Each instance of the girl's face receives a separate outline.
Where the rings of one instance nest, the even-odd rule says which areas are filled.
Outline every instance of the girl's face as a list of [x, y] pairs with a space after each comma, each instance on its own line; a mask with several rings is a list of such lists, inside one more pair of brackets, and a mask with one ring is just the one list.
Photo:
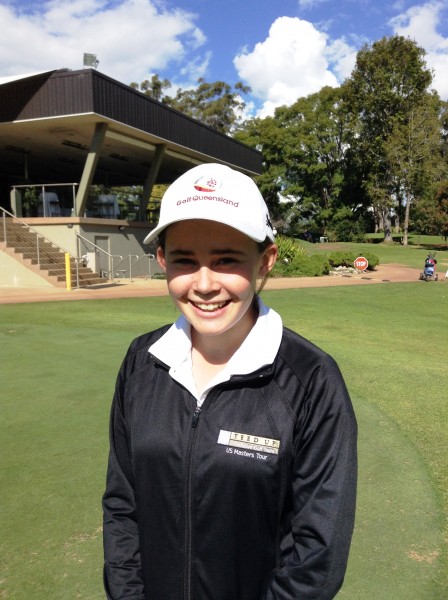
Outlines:
[[261, 253], [255, 241], [231, 227], [208, 220], [189, 220], [176, 223], [168, 227], [166, 235], [165, 249], [159, 248], [157, 254], [158, 261], [166, 273], [169, 292], [176, 305], [190, 323], [194, 331], [193, 343], [197, 336], [219, 336], [219, 342], [231, 346], [241, 344], [254, 324], [257, 316], [253, 308], [253, 300], [256, 289], [257, 279], [266, 275], [273, 267], [277, 254], [277, 247], [273, 243]]

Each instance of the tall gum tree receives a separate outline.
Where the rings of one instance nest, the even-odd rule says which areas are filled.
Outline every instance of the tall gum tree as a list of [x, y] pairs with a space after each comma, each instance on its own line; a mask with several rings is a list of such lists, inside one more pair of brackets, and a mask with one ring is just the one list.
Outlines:
[[394, 125], [391, 132], [384, 145], [386, 158], [391, 167], [391, 172], [395, 174], [396, 188], [398, 192], [398, 200], [404, 206], [403, 237], [402, 241], [403, 245], [408, 245], [408, 234], [411, 208], [415, 202], [425, 197], [425, 190], [443, 177], [441, 147], [440, 124], [439, 116], [440, 110], [440, 102], [437, 94], [426, 94], [419, 104], [414, 104], [408, 112], [405, 119], [395, 119]]
[[[354, 143], [364, 163], [364, 171], [368, 173], [364, 185], [367, 193], [370, 197], [374, 210], [385, 215], [395, 203], [395, 210], [400, 211], [399, 199], [401, 192], [397, 171], [400, 167], [396, 159], [391, 162], [391, 135], [398, 141], [400, 128], [407, 126], [428, 93], [433, 76], [425, 61], [426, 52], [413, 41], [402, 36], [395, 36], [377, 41], [370, 46], [366, 45], [358, 53], [355, 67], [350, 77], [344, 84], [344, 99], [347, 106], [357, 118], [359, 123], [359, 134]], [[386, 224], [385, 229], [385, 241], [392, 241], [391, 228]]]
[[174, 96], [167, 93], [173, 87], [168, 79], [161, 80], [158, 74], [154, 74], [151, 78], [140, 83], [132, 82], [129, 86], [138, 90], [158, 101], [170, 106], [210, 127], [220, 133], [230, 135], [238, 128], [240, 118], [244, 111], [246, 105], [242, 96], [252, 91], [250, 87], [245, 85], [241, 82], [237, 82], [233, 87], [223, 81], [207, 82], [202, 78], [198, 79], [196, 87], [183, 90], [179, 88]]
[[280, 228], [298, 233], [306, 229], [311, 233], [322, 235], [331, 223], [334, 215], [341, 207], [341, 191], [345, 184], [345, 153], [348, 147], [348, 132], [351, 128], [347, 121], [347, 114], [342, 106], [340, 88], [323, 87], [319, 92], [299, 99], [291, 105], [277, 108], [273, 117], [248, 121], [244, 129], [236, 134], [239, 140], [262, 150], [264, 159], [264, 172], [257, 180]]
[[276, 111], [275, 116], [286, 131], [293, 132], [293, 136], [289, 137], [290, 143], [284, 145], [283, 157], [286, 167], [287, 193], [297, 199], [295, 210], [298, 216], [310, 217], [319, 231], [328, 235], [332, 220], [341, 205], [341, 192], [344, 182], [344, 172], [347, 126], [346, 115], [341, 106], [341, 88], [324, 87], [319, 92], [297, 100], [292, 106]]

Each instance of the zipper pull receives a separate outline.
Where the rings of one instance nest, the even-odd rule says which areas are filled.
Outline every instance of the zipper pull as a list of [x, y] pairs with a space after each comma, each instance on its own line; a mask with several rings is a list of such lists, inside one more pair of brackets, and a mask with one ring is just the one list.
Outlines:
[[201, 412], [201, 408], [198, 406], [197, 406], [193, 414], [192, 421], [192, 427], [195, 428], [196, 428], [199, 418]]

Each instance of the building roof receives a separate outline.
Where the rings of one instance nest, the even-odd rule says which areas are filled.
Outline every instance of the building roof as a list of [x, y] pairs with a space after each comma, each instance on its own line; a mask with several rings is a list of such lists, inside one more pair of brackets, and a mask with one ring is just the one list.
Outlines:
[[81, 178], [97, 123], [107, 123], [107, 129], [92, 183], [113, 186], [143, 185], [159, 145], [166, 145], [156, 183], [169, 183], [193, 165], [204, 162], [220, 162], [236, 168], [249, 175], [261, 174], [262, 158], [260, 153], [224, 135], [219, 134], [201, 123], [93, 69], [77, 70], [60, 69], [25, 76], [0, 80], [0, 179], [7, 180], [8, 184], [78, 182]]

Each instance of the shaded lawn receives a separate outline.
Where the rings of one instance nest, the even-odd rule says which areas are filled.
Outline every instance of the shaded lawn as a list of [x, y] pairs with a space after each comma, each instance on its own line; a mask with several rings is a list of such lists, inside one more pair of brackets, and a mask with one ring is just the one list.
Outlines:
[[[429, 284], [418, 283], [265, 292], [265, 301], [282, 314], [285, 323], [332, 354], [340, 364], [352, 396], [360, 427], [360, 477], [357, 522], [346, 582], [339, 596], [345, 600], [374, 599], [379, 600], [445, 600], [447, 596], [446, 553], [442, 556], [448, 501], [446, 372], [448, 283]], [[63, 597], [93, 600], [104, 597], [101, 585], [101, 495], [103, 491], [107, 450], [108, 416], [116, 372], [131, 338], [177, 317], [168, 298], [62, 302], [2, 306], [0, 314], [0, 358], [3, 366], [2, 407], [0, 422], [2, 449], [1, 489], [2, 501], [0, 548], [4, 565], [1, 577], [5, 598], [58, 600]]]

